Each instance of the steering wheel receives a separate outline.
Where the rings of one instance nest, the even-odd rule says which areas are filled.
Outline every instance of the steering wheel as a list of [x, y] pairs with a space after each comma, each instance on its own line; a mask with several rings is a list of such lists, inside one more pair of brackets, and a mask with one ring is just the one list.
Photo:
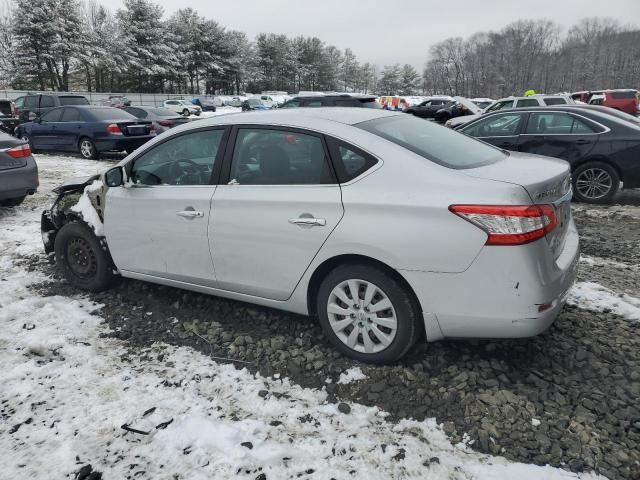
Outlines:
[[170, 178], [174, 179], [174, 185], [181, 185], [185, 178], [191, 177], [196, 177], [197, 181], [187, 182], [189, 183], [198, 184], [202, 184], [201, 172], [199, 166], [193, 161], [186, 159], [180, 159], [170, 164], [169, 172]]

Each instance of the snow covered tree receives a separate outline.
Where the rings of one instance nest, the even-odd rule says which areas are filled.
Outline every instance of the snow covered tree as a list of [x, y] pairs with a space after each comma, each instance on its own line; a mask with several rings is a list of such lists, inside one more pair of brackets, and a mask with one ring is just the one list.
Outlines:
[[418, 87], [420, 76], [414, 67], [408, 64], [404, 64], [400, 71], [400, 78], [399, 95], [413, 95]]
[[397, 95], [402, 87], [401, 78], [401, 70], [399, 65], [397, 64], [390, 66], [385, 66], [382, 72], [378, 85], [378, 90], [381, 94], [390, 95]]

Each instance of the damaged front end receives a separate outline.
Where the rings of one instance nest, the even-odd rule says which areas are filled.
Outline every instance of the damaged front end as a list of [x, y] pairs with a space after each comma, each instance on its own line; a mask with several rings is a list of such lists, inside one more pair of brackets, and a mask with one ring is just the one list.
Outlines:
[[63, 225], [73, 220], [80, 221], [85, 221], [81, 213], [72, 209], [77, 205], [82, 195], [86, 193], [93, 207], [97, 213], [101, 221], [103, 221], [103, 209], [105, 188], [89, 189], [85, 190], [85, 188], [101, 178], [99, 174], [88, 177], [76, 178], [68, 180], [52, 191], [57, 194], [56, 199], [50, 208], [42, 212], [41, 220], [41, 232], [45, 251], [48, 255], [49, 261], [53, 263], [54, 259], [54, 250], [55, 240], [57, 233]]

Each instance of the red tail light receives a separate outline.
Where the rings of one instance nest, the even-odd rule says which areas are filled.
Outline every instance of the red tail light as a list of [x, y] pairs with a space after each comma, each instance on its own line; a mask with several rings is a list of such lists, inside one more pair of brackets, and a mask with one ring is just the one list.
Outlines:
[[485, 231], [488, 235], [486, 245], [520, 245], [532, 242], [543, 237], [557, 226], [557, 219], [553, 205], [543, 205], [504, 206], [490, 205], [450, 205], [449, 210]]
[[170, 120], [159, 120], [158, 122], [161, 126], [170, 127], [174, 125], [174, 121]]
[[123, 134], [121, 130], [117, 124], [111, 124], [107, 126], [107, 131], [109, 134], [116, 135], [121, 135]]
[[6, 153], [11, 157], [16, 159], [31, 156], [32, 152], [30, 147], [27, 143], [23, 145], [20, 145], [6, 150]]

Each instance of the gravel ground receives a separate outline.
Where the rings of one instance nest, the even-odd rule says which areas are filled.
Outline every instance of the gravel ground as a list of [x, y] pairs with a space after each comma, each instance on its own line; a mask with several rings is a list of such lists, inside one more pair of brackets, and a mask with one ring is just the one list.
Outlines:
[[[105, 306], [101, 313], [111, 327], [113, 336], [127, 341], [132, 349], [147, 347], [157, 341], [188, 346], [265, 375], [278, 373], [305, 387], [326, 388], [331, 402], [346, 400], [379, 407], [391, 413], [390, 419], [435, 417], [453, 442], [471, 442], [474, 449], [526, 463], [549, 464], [578, 472], [592, 469], [611, 479], [640, 479], [640, 350], [636, 323], [606, 310], [601, 313], [567, 305], [554, 325], [544, 334], [531, 339], [490, 341], [450, 341], [417, 345], [401, 364], [383, 367], [364, 365], [339, 356], [330, 346], [313, 319], [241, 303], [125, 279], [116, 289], [89, 297]], [[596, 282], [612, 290], [640, 298], [640, 192], [629, 192], [619, 197], [620, 205], [605, 207], [574, 205], [574, 213], [582, 238], [584, 258], [580, 265], [579, 280]], [[41, 291], [53, 295], [74, 295], [78, 292], [61, 281], [41, 285]], [[341, 372], [358, 365], [367, 377], [348, 384], [337, 383]], [[56, 276], [42, 255], [23, 259], [27, 267]]]

